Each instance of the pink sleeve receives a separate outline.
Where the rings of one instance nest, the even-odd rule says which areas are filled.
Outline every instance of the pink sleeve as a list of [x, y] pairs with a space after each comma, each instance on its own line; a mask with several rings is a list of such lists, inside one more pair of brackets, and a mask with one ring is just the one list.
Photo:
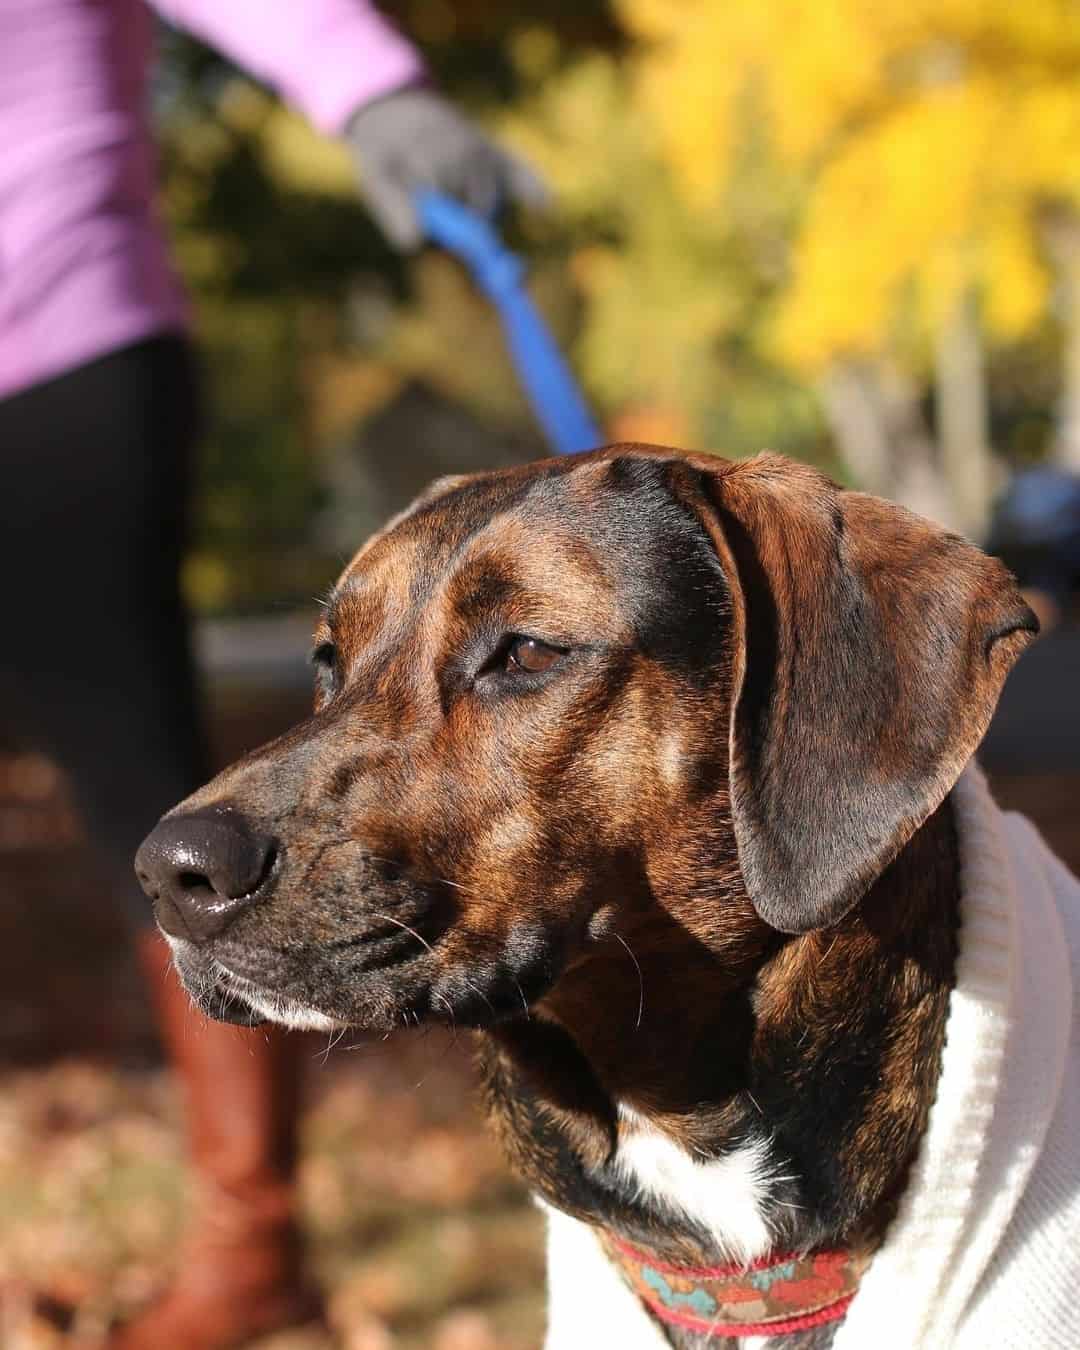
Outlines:
[[413, 46], [366, 0], [149, 0], [166, 20], [203, 40], [270, 85], [326, 133], [340, 132], [357, 107], [424, 75], [423, 62]]

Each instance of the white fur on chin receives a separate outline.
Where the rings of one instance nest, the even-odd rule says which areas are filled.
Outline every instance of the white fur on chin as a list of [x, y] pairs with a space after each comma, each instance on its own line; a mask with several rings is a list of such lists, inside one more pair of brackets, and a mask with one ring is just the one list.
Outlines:
[[242, 981], [235, 977], [229, 977], [228, 982], [229, 989], [256, 1013], [265, 1019], [293, 1030], [329, 1032], [343, 1028], [346, 1024], [300, 1002], [281, 996], [261, 993], [247, 981]]
[[[212, 976], [223, 981], [229, 994], [264, 1019], [293, 1030], [304, 1031], [329, 1032], [342, 1029], [346, 1024], [320, 1011], [291, 998], [267, 992], [251, 981], [235, 974], [215, 959], [211, 967]], [[182, 939], [165, 935], [175, 959], [188, 944]]]

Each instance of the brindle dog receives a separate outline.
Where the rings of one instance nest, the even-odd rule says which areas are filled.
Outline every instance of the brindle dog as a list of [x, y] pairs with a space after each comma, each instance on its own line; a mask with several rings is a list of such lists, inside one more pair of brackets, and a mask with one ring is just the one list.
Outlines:
[[[933, 1100], [957, 944], [959, 861], [948, 792], [985, 731], [1004, 678], [1037, 626], [1003, 567], [957, 536], [774, 455], [740, 463], [626, 444], [579, 457], [439, 483], [356, 554], [333, 591], [316, 635], [317, 698], [313, 718], [234, 765], [168, 815], [144, 844], [136, 864], [187, 987], [208, 1014], [231, 1021], [382, 1028], [436, 1020], [480, 1029], [488, 1104], [510, 1158], [549, 1203], [672, 1260], [702, 1264], [761, 1250], [627, 1166], [620, 1150], [643, 1127], [702, 1165], [757, 1149], [756, 1217], [775, 1251], [837, 1244], [872, 1251], [892, 1214]], [[787, 1346], [827, 1344], [830, 1328], [784, 1338]], [[703, 1345], [697, 1333], [666, 1328], [673, 1345]]]

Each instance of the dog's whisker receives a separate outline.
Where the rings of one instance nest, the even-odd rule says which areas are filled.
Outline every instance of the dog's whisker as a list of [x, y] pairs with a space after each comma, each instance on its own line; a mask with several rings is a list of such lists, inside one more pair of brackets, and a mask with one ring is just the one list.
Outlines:
[[519, 981], [515, 979], [514, 983], [519, 995], [526, 1019], [530, 1019], [531, 1015], [529, 1005]]
[[479, 996], [487, 1006], [491, 1013], [493, 1020], [497, 1021], [497, 1016], [495, 1009], [490, 1000], [477, 985], [470, 980], [465, 979], [465, 984]]
[[390, 916], [380, 912], [370, 911], [372, 917], [391, 923], [412, 936], [430, 953], [434, 956], [434, 950], [430, 943], [426, 941], [420, 933], [408, 925]]
[[[433, 880], [436, 885], [443, 885], [461, 891], [466, 894], [477, 895], [481, 893], [474, 888], [467, 886], [462, 883], [453, 881], [447, 878], [436, 876]], [[369, 861], [393, 867], [399, 865], [395, 860], [380, 855], [368, 854]]]
[[233, 1006], [239, 1004], [241, 1000], [238, 993], [230, 984], [226, 984], [224, 988], [223, 1009], [226, 1011], [230, 1010]]
[[471, 895], [480, 895], [479, 891], [472, 887], [467, 886], [461, 883], [452, 881], [446, 878], [436, 878], [436, 883], [447, 886]]
[[211, 987], [216, 986], [223, 989], [223, 997], [222, 1001], [223, 1011], [227, 1012], [234, 1006], [248, 1007], [230, 973], [215, 960], [211, 965], [211, 972], [217, 972], [215, 978], [208, 981], [207, 988], [208, 994]]
[[[470, 895], [478, 895], [482, 894], [477, 889], [444, 877], [437, 876], [432, 879], [434, 885], [442, 885]], [[396, 867], [400, 865], [399, 861], [380, 855], [368, 854], [369, 861], [392, 867]]]
[[432, 990], [430, 996], [432, 1000], [439, 999], [442, 1004], [445, 1008], [448, 1015], [452, 1032], [452, 1048], [456, 1046], [458, 1037], [458, 1029], [456, 1021], [456, 1017], [453, 1006], [446, 997]]
[[[413, 1084], [412, 1090], [416, 1093], [428, 1081], [435, 1066], [435, 1062], [433, 1059], [431, 1065], [428, 1069], [417, 1082]], [[429, 1026], [425, 1031], [425, 1036], [430, 1030]]]
[[617, 941], [622, 945], [633, 962], [637, 973], [639, 985], [639, 1002], [635, 1030], [639, 1029], [642, 1023], [644, 1003], [644, 991], [642, 970], [638, 961], [625, 939], [617, 933], [612, 933]]
[[339, 1028], [332, 1029], [328, 1036], [327, 1044], [319, 1056], [324, 1066], [328, 1063], [329, 1056], [336, 1045], [340, 1043], [347, 1031], [347, 1026], [343, 1025]]

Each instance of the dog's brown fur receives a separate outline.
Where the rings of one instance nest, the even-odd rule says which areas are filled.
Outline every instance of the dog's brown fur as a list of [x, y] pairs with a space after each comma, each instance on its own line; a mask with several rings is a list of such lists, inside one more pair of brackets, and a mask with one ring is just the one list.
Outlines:
[[[279, 841], [280, 861], [268, 889], [207, 948], [181, 944], [180, 970], [208, 1009], [220, 1013], [238, 986], [221, 969], [347, 1022], [381, 1027], [434, 1017], [484, 1028], [487, 1098], [510, 1157], [553, 1203], [679, 1259], [715, 1260], [708, 1234], [678, 1223], [621, 1187], [613, 1168], [622, 1104], [700, 1157], [717, 1157], [750, 1137], [768, 1137], [786, 1181], [774, 1187], [772, 1220], [779, 1243], [876, 1242], [901, 1187], [933, 1098], [955, 951], [958, 862], [947, 792], [984, 732], [1003, 679], [1034, 627], [1004, 569], [956, 537], [772, 455], [742, 464], [648, 447], [619, 446], [576, 459], [441, 483], [359, 552], [335, 588], [315, 641], [323, 676], [313, 719], [222, 774], [179, 812], [234, 811]], [[506, 661], [513, 634], [534, 636], [564, 652], [547, 674], [522, 674]]]

